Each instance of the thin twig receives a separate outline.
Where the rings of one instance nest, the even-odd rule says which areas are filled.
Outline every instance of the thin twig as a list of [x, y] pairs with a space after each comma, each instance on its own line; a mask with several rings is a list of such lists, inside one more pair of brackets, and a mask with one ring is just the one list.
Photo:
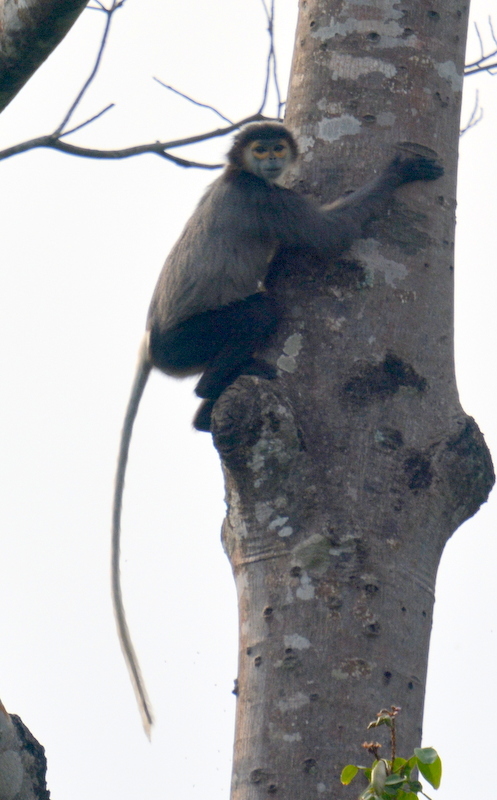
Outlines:
[[164, 149], [170, 149], [203, 141], [213, 138], [221, 137], [236, 130], [249, 122], [258, 121], [270, 120], [270, 117], [266, 117], [259, 112], [258, 112], [226, 127], [213, 130], [206, 133], [171, 141], [164, 144]]
[[474, 24], [475, 30], [479, 41], [480, 47], [480, 61], [484, 56], [484, 52], [482, 38], [477, 24], [475, 20]]
[[488, 19], [488, 23], [494, 43], [497, 45], [497, 39], [494, 30], [491, 16], [489, 15]]
[[279, 86], [277, 68], [276, 53], [274, 43], [274, 28], [275, 6], [275, 0], [271, 0], [271, 10], [269, 10], [265, 0], [261, 0], [266, 16], [268, 24], [268, 31], [270, 39], [270, 44], [266, 66], [266, 73], [263, 97], [259, 111], [262, 112], [265, 106], [267, 99], [271, 74], [272, 72], [277, 101], [277, 118], [280, 119], [282, 106], [281, 97]]
[[[468, 122], [464, 128], [460, 132], [460, 136], [464, 135], [468, 130], [476, 125], [480, 122], [483, 117], [483, 109], [479, 105], [479, 94], [478, 90], [476, 90], [474, 107]], [[478, 111], [479, 111], [478, 117], [476, 116]]]
[[113, 15], [115, 11], [123, 5], [126, 0], [113, 0], [110, 9], [105, 8], [98, 0], [96, 1], [99, 7], [107, 16], [106, 22], [99, 49], [92, 71], [60, 124], [54, 132], [54, 135], [57, 136], [61, 134], [64, 128], [71, 118], [73, 114], [96, 75], [100, 64], [107, 40]]
[[73, 128], [63, 132], [59, 134], [60, 137], [69, 135], [79, 130], [93, 122], [104, 114], [116, 105], [112, 103], [105, 108], [84, 122], [77, 126]]
[[278, 78], [277, 63], [276, 52], [274, 40], [275, 7], [275, 0], [272, 0], [271, 13], [271, 37], [273, 53], [273, 78], [277, 101], [277, 115], [280, 119], [282, 104]]
[[158, 78], [153, 77], [153, 79], [165, 88], [182, 97], [193, 104], [200, 107], [206, 108], [212, 111], [216, 114], [222, 119], [229, 124], [233, 124], [231, 120], [225, 116], [214, 107], [208, 104], [203, 103], [195, 100], [191, 97], [178, 90], [171, 86], [166, 84]]
[[266, 71], [264, 87], [262, 100], [259, 109], [260, 114], [264, 109], [267, 100], [269, 85], [271, 71], [272, 47], [272, 42], [270, 26], [270, 15], [268, 10], [266, 6], [265, 0], [261, 0], [268, 22], [268, 30], [270, 34], [270, 46], [266, 64]]
[[393, 766], [396, 756], [396, 721], [394, 716], [391, 717], [392, 723], [390, 730], [391, 740], [391, 756], [392, 770]]

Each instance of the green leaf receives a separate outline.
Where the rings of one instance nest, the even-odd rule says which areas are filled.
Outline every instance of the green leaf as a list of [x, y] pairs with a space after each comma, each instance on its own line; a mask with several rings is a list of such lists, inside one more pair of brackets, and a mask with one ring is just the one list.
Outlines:
[[386, 725], [391, 728], [392, 726], [392, 718], [388, 715], [382, 715], [375, 720], [369, 723], [366, 730], [370, 730], [371, 728], [375, 728], [381, 725]]
[[422, 784], [418, 781], [409, 781], [409, 786], [412, 791], [412, 792], [416, 793], [422, 791]]
[[371, 778], [371, 784], [375, 791], [379, 794], [384, 790], [388, 773], [387, 770], [387, 762], [383, 759], [379, 759], [375, 764], [372, 769]]
[[412, 792], [406, 792], [402, 790], [400, 790], [397, 795], [397, 800], [419, 800], [418, 795]]
[[349, 764], [343, 768], [341, 773], [340, 780], [343, 785], [347, 785], [351, 782], [358, 772], [359, 768], [355, 765]]
[[406, 759], [398, 757], [394, 759], [392, 767], [392, 772], [396, 772], [400, 771], [401, 767], [402, 767], [408, 763]]
[[387, 777], [385, 782], [385, 786], [394, 787], [401, 787], [405, 780], [403, 776], [392, 774]]
[[371, 774], [372, 770], [370, 768], [366, 768], [365, 770], [364, 768], [364, 775], [366, 779], [370, 782], [371, 780]]
[[430, 747], [424, 748], [414, 748], [414, 753], [417, 757], [418, 761], [424, 764], [432, 764], [436, 761], [438, 757], [438, 753], [435, 749]]
[[436, 789], [438, 789], [440, 785], [442, 773], [442, 764], [440, 758], [437, 756], [436, 760], [432, 763], [428, 764], [423, 763], [418, 760], [418, 764], [419, 770], [425, 779]]

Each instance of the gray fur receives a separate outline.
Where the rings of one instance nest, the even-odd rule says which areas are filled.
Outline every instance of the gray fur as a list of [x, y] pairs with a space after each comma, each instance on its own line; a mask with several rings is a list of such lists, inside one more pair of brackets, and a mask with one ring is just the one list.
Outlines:
[[248, 203], [236, 182], [227, 182], [222, 174], [207, 190], [167, 258], [153, 297], [149, 314], [149, 322], [160, 326], [161, 331], [169, 330], [181, 322], [199, 313], [225, 305], [248, 296], [258, 291], [259, 282], [264, 278], [270, 261], [277, 245], [276, 236], [262, 236], [257, 210]]
[[394, 161], [375, 179], [344, 199], [321, 208], [292, 191], [262, 180], [230, 166], [207, 190], [168, 257], [160, 276], [151, 303], [147, 327], [164, 332], [197, 314], [247, 297], [260, 289], [277, 248], [288, 246], [310, 248], [327, 260], [344, 251], [360, 235], [363, 224], [372, 216], [382, 212], [396, 187], [403, 182], [398, 163]]
[[[261, 289], [271, 261], [280, 247], [296, 247], [314, 251], [325, 261], [345, 251], [361, 234], [362, 227], [369, 218], [383, 212], [395, 189], [403, 183], [415, 180], [432, 180], [443, 175], [443, 169], [435, 162], [422, 158], [394, 159], [379, 176], [356, 192], [330, 205], [320, 208], [294, 192], [250, 174], [244, 167], [243, 149], [258, 139], [285, 138], [291, 148], [286, 162], [291, 163], [297, 152], [292, 135], [277, 123], [249, 125], [238, 134], [228, 155], [230, 163], [221, 176], [209, 187], [172, 250], [159, 277], [149, 311], [146, 334], [140, 354], [136, 377], [124, 424], [117, 470], [113, 515], [112, 554], [112, 591], [120, 641], [135, 691], [147, 735], [152, 724], [152, 713], [125, 619], [119, 576], [120, 517], [126, 464], [134, 419], [150, 371], [154, 365], [174, 376], [204, 372], [196, 393], [205, 400], [201, 407], [210, 411], [215, 401], [244, 366], [243, 359], [254, 355], [250, 348], [254, 341], [242, 327], [245, 350], [235, 341], [230, 327], [230, 340], [222, 342], [222, 349], [210, 355], [206, 363], [196, 361], [199, 345], [218, 346], [218, 330], [199, 327], [197, 316], [207, 311], [221, 309], [216, 317], [242, 313], [238, 305], [233, 311], [222, 307], [249, 297], [245, 306], [255, 307], [253, 296]], [[177, 325], [183, 322], [193, 331], [194, 353], [175, 362], [171, 351], [175, 346], [179, 352]], [[199, 430], [208, 430], [210, 422], [196, 416], [194, 423]], [[153, 336], [166, 353], [153, 356]], [[277, 323], [276, 313], [265, 329], [271, 333]], [[251, 333], [260, 329], [262, 317], [258, 317], [258, 326], [253, 325]]]

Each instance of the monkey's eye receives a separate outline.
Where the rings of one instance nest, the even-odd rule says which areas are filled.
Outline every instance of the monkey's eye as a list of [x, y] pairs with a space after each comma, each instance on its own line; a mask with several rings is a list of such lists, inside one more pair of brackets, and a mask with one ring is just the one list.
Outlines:
[[281, 158], [282, 157], [286, 156], [287, 152], [287, 147], [286, 143], [279, 143], [274, 146], [273, 150], [276, 156]]
[[251, 147], [251, 151], [258, 159], [266, 158], [268, 154], [268, 148], [260, 143], [254, 143]]

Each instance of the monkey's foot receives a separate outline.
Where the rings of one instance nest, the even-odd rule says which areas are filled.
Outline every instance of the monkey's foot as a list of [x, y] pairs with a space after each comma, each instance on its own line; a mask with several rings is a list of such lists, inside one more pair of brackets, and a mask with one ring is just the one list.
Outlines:
[[253, 358], [240, 370], [240, 374], [256, 376], [270, 380], [276, 379], [277, 375], [277, 369], [263, 360]]
[[254, 358], [250, 358], [244, 363], [228, 370], [224, 364], [207, 367], [194, 390], [199, 398], [216, 399], [221, 395], [225, 388], [230, 385], [241, 375], [251, 375], [261, 377], [270, 380], [277, 377], [277, 373], [275, 368], [264, 361]]
[[440, 178], [444, 173], [444, 168], [434, 159], [430, 159], [420, 155], [403, 160], [399, 158], [395, 159], [393, 163], [397, 165], [397, 169], [402, 183], [408, 183], [420, 180], [430, 181]]
[[204, 432], [210, 432], [211, 428], [211, 415], [215, 400], [205, 399], [200, 405], [193, 419], [193, 426], [196, 430]]

